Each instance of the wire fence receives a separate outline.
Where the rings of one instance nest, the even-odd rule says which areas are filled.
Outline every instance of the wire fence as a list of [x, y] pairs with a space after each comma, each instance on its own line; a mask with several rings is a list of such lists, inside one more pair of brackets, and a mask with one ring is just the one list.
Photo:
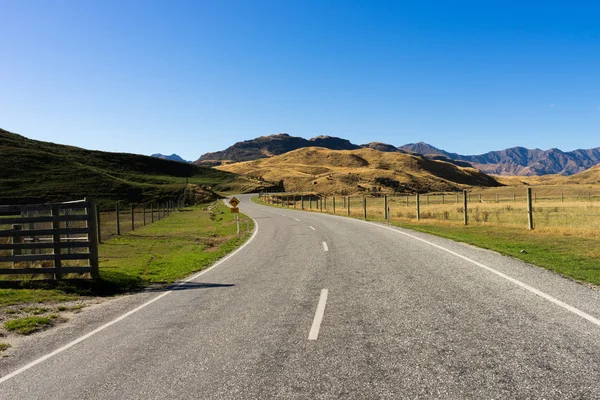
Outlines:
[[[600, 190], [573, 193], [565, 192], [536, 192], [535, 188], [526, 188], [508, 193], [489, 193], [482, 191], [390, 195], [380, 194], [371, 194], [348, 196], [321, 196], [317, 194], [285, 193], [261, 193], [260, 197], [266, 202], [280, 206], [374, 220], [405, 221], [411, 222], [426, 221], [447, 224], [492, 225], [528, 228], [531, 220], [531, 229], [561, 229], [584, 235], [600, 235]], [[467, 216], [465, 220], [465, 204]]]

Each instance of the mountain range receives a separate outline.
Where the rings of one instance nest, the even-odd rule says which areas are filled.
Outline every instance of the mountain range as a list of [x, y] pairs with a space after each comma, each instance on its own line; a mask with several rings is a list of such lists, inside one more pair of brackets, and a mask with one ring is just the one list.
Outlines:
[[154, 157], [167, 160], [182, 162], [186, 163], [190, 163], [190, 161], [185, 160], [178, 155], [177, 154], [165, 155], [164, 155], [160, 153], [155, 153], [157, 154], [152, 154], [151, 157]]
[[196, 165], [213, 166], [228, 163], [254, 160], [271, 157], [304, 147], [321, 147], [333, 150], [356, 150], [362, 148], [369, 148], [384, 152], [395, 152], [422, 155], [430, 159], [450, 162], [463, 167], [471, 166], [489, 174], [526, 176], [554, 174], [570, 175], [583, 171], [600, 163], [600, 147], [592, 149], [581, 149], [568, 152], [564, 152], [555, 148], [546, 150], [515, 147], [498, 151], [492, 151], [479, 155], [463, 155], [448, 152], [423, 142], [413, 143], [400, 146], [377, 142], [358, 145], [352, 143], [348, 140], [341, 138], [326, 136], [318, 136], [311, 139], [306, 139], [289, 135], [284, 133], [267, 136], [262, 136], [255, 139], [238, 142], [222, 151], [203, 154], [195, 163]]

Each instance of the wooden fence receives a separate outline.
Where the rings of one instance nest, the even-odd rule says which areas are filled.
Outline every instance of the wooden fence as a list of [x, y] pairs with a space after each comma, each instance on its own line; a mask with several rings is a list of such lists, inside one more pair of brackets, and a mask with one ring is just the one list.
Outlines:
[[[12, 263], [12, 268], [0, 268], [0, 274], [51, 274], [56, 279], [62, 279], [65, 274], [75, 273], [80, 274], [89, 274], [94, 278], [98, 278], [98, 249], [96, 208], [93, 201], [85, 199], [79, 201], [29, 205], [8, 205], [0, 206], [0, 267], [4, 263]], [[88, 265], [72, 265], [86, 261]]]

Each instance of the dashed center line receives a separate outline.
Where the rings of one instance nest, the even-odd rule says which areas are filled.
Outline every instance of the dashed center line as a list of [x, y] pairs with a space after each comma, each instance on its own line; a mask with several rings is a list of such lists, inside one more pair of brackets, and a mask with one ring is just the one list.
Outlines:
[[294, 219], [294, 220], [299, 222], [302, 220], [295, 218]]
[[319, 333], [320, 327], [324, 314], [327, 299], [328, 295], [328, 289], [322, 289], [313, 322], [311, 329], [309, 333], [308, 340], [317, 340]]
[[328, 249], [329, 251], [328, 246], [326, 242], [322, 242], [324, 250], [324, 251], [328, 251]]
[[315, 230], [316, 230], [314, 227], [310, 226], [309, 227], [310, 229]]

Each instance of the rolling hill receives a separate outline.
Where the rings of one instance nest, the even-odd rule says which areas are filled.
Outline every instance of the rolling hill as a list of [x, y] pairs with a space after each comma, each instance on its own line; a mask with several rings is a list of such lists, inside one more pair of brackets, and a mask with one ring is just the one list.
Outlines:
[[151, 155], [153, 157], [164, 159], [168, 160], [181, 162], [186, 163], [190, 163], [190, 161], [185, 160], [178, 155], [177, 154], [165, 155], [164, 155], [160, 153], [156, 153]]
[[367, 148], [352, 150], [332, 150], [324, 148], [312, 147], [299, 149], [280, 155], [251, 161], [220, 165], [217, 169], [271, 181], [281, 181], [287, 191], [306, 192], [316, 192], [328, 195], [338, 194], [343, 195], [369, 191], [373, 189], [383, 192], [405, 192], [452, 191], [472, 186], [501, 186], [495, 179], [475, 169], [460, 167], [448, 162], [431, 160], [423, 157], [395, 152], [383, 152]]
[[216, 196], [215, 191], [248, 191], [260, 186], [260, 182], [233, 174], [190, 164], [133, 154], [92, 151], [79, 148], [34, 140], [0, 129], [0, 197], [4, 203], [70, 200], [86, 197], [92, 197], [100, 201], [119, 200], [134, 202], [172, 198], [182, 193], [187, 178], [190, 184], [199, 186], [193, 191], [198, 192], [198, 197], [209, 199]]
[[580, 172], [600, 163], [600, 148], [564, 152], [558, 149], [545, 150], [516, 147], [498, 151], [493, 151], [479, 155], [462, 155], [445, 151], [423, 142], [413, 143], [397, 147], [393, 145], [379, 142], [373, 142], [361, 145], [356, 145], [345, 139], [326, 136], [319, 136], [309, 140], [284, 134], [276, 134], [236, 143], [223, 151], [203, 154], [195, 163], [199, 165], [212, 166], [233, 162], [247, 161], [280, 155], [296, 149], [310, 147], [322, 147], [334, 150], [354, 150], [362, 148], [369, 148], [385, 152], [420, 154], [434, 160], [447, 161], [463, 167], [471, 166], [489, 174], [529, 176], [553, 174], [570, 175]]

